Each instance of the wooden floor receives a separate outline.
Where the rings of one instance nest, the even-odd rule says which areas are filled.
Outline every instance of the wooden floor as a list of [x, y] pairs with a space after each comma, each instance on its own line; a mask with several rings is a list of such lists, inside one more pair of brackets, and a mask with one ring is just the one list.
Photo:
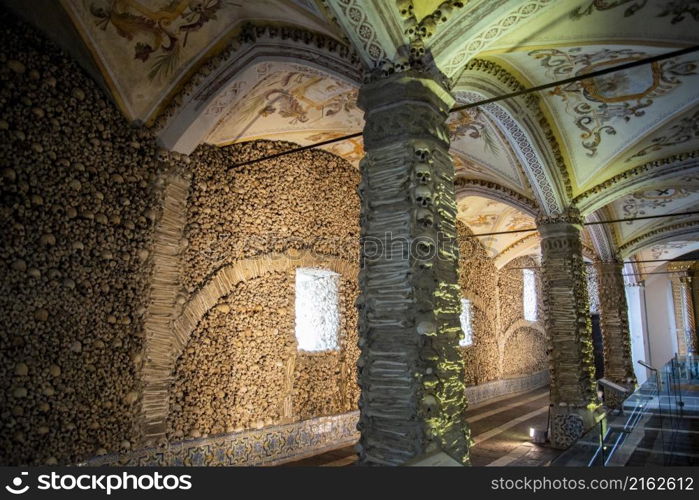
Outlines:
[[[548, 447], [532, 444], [529, 435], [530, 427], [546, 428], [549, 399], [548, 387], [495, 400], [471, 408], [466, 412], [475, 445], [471, 449], [471, 461], [473, 466], [538, 466], [545, 465], [561, 452]], [[357, 463], [353, 445], [298, 461], [285, 464], [285, 466], [328, 467], [352, 466]]]

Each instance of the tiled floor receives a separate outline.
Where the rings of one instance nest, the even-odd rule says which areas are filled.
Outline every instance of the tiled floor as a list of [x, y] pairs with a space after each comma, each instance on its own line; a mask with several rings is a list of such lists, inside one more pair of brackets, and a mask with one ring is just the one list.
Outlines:
[[[548, 387], [489, 402], [470, 408], [467, 412], [473, 440], [477, 443], [471, 448], [471, 460], [473, 466], [543, 466], [560, 453], [548, 447], [531, 443], [529, 435], [531, 427], [545, 428], [547, 421], [548, 399]], [[349, 446], [285, 465], [290, 466], [347, 466], [355, 464], [356, 456], [353, 447]]]

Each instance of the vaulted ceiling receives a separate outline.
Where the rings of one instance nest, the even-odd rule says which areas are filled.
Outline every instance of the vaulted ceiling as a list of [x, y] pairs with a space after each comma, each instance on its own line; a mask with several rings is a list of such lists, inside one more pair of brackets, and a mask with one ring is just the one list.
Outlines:
[[[305, 145], [361, 131], [364, 120], [355, 100], [364, 74], [394, 70], [407, 62], [411, 48], [422, 47], [450, 82], [457, 102], [466, 103], [699, 44], [699, 0], [445, 0], [95, 0], [36, 1], [3, 0], [60, 42], [105, 86], [128, 119], [151, 126], [164, 147], [187, 153], [203, 142], [220, 145], [260, 138], [285, 140]], [[476, 234], [534, 223], [536, 214], [553, 214], [574, 203], [591, 222], [699, 211], [699, 52], [451, 114], [449, 121], [459, 197], [460, 216]], [[590, 226], [586, 236], [600, 258], [669, 258], [699, 248], [699, 216], [692, 215]], [[481, 239], [502, 265], [517, 248], [535, 251], [536, 234], [511, 233]], [[363, 155], [361, 138], [324, 146], [356, 165]], [[58, 25], [63, 18], [70, 27]]]

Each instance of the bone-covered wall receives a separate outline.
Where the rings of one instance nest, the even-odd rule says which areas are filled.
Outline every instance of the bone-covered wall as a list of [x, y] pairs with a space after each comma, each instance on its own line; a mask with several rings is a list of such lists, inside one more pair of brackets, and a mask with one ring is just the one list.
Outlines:
[[[357, 170], [344, 160], [323, 151], [309, 151], [241, 167], [236, 164], [291, 147], [291, 143], [260, 141], [220, 148], [202, 145], [188, 158], [161, 153], [147, 130], [132, 128], [98, 87], [71, 61], [33, 31], [2, 18], [0, 24], [5, 42], [0, 50], [0, 131], [2, 171], [0, 184], [0, 465], [76, 463], [101, 455], [133, 452], [146, 446], [269, 426], [357, 410], [359, 390], [356, 382], [359, 208]], [[502, 373], [503, 291], [498, 289], [498, 271], [477, 240], [463, 237], [469, 230], [459, 223], [462, 291], [474, 304], [474, 345], [463, 349], [468, 385], [490, 382], [510, 373]], [[299, 352], [294, 335], [294, 268], [319, 267], [339, 273], [340, 350], [327, 352]], [[539, 366], [534, 342], [519, 331], [508, 343], [506, 365], [520, 374]]]
[[139, 439], [138, 416], [139, 373], [143, 346], [143, 317], [148, 301], [151, 264], [149, 253], [161, 192], [158, 179], [163, 168], [153, 141], [130, 126], [94, 83], [72, 62], [39, 35], [2, 15], [0, 22], [3, 41], [0, 53], [0, 160], [0, 356], [0, 464], [74, 463], [89, 456], [131, 449]]
[[469, 237], [473, 232], [462, 221], [457, 221], [460, 257], [459, 282], [463, 297], [471, 301], [473, 340], [472, 346], [461, 348], [465, 361], [465, 377], [467, 385], [474, 385], [496, 380], [499, 375], [498, 371], [497, 324], [498, 297], [497, 284], [497, 268], [478, 239]]
[[187, 208], [187, 224], [184, 235], [188, 243], [184, 255], [183, 283], [190, 294], [213, 271], [228, 263], [266, 253], [302, 250], [322, 255], [334, 255], [349, 261], [358, 260], [359, 203], [356, 191], [359, 173], [347, 162], [329, 153], [313, 150], [239, 167], [234, 164], [276, 153], [297, 146], [291, 143], [268, 141], [257, 141], [228, 147], [202, 146], [192, 155], [192, 187]]
[[539, 321], [529, 322], [524, 320], [522, 267], [536, 267], [538, 263], [531, 257], [520, 257], [512, 260], [499, 271], [479, 240], [468, 236], [474, 233], [463, 223], [457, 222], [459, 236], [460, 256], [460, 284], [463, 296], [472, 302], [473, 346], [461, 348], [466, 364], [466, 384], [471, 385], [480, 384], [500, 379], [527, 375], [546, 369], [547, 363], [545, 341], [541, 325], [541, 289], [536, 271]]
[[309, 267], [293, 263], [281, 271], [272, 271], [264, 264], [260, 265], [255, 278], [239, 283], [209, 310], [195, 328], [175, 366], [169, 424], [169, 438], [194, 437], [259, 427], [356, 410], [358, 390], [355, 380], [355, 366], [358, 354], [356, 314], [359, 204], [357, 192], [358, 172], [347, 162], [323, 151], [310, 151], [239, 168], [233, 164], [282, 150], [290, 144], [260, 141], [222, 148], [202, 147], [194, 156], [184, 235], [187, 245], [182, 257], [182, 283], [189, 296], [195, 295], [220, 269], [272, 254], [284, 260], [289, 256], [304, 256], [321, 269], [323, 259], [330, 257], [343, 262], [339, 290], [340, 331], [339, 338], [340, 349], [318, 352], [299, 351], [294, 332], [295, 306], [295, 267]]
[[[537, 261], [529, 256], [523, 256], [512, 260], [500, 270], [498, 278], [498, 288], [500, 295], [501, 356], [502, 376], [509, 377], [518, 376], [547, 369], [548, 361], [546, 350], [546, 342], [543, 329], [543, 306], [540, 280]], [[523, 268], [531, 268], [535, 270], [535, 276], [537, 304], [537, 321], [533, 323], [524, 320], [523, 289]]]

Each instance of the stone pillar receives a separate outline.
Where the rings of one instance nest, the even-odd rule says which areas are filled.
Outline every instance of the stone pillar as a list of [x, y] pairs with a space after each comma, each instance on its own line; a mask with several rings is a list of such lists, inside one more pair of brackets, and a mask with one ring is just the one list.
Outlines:
[[582, 220], [577, 211], [569, 210], [563, 215], [556, 217], [540, 217], [538, 221], [542, 253], [542, 284], [545, 326], [548, 344], [551, 376], [551, 406], [549, 434], [552, 447], [566, 448], [594, 424], [594, 412], [598, 406], [594, 377], [594, 363], [591, 324], [588, 303], [585, 264], [583, 260], [581, 236]]
[[628, 312], [623, 273], [623, 263], [618, 260], [608, 262], [596, 262], [596, 268], [599, 286], [600, 316], [600, 323], [604, 345], [604, 377], [632, 390], [636, 382], [632, 362]]
[[399, 465], [430, 453], [443, 452], [463, 465], [468, 463], [469, 430], [463, 416], [466, 406], [463, 360], [457, 348], [461, 332], [459, 320], [458, 249], [456, 242], [456, 207], [454, 187], [454, 169], [448, 152], [450, 139], [444, 122], [453, 100], [445, 86], [426, 74], [412, 70], [395, 74], [362, 87], [358, 102], [365, 113], [364, 146], [367, 154], [362, 161], [360, 187], [362, 252], [359, 279], [361, 293], [358, 300], [361, 355], [358, 362], [358, 379], [361, 390], [359, 430], [361, 434], [359, 446], [360, 463], [366, 465]]
[[688, 354], [697, 354], [697, 339], [695, 321], [693, 297], [692, 296], [692, 282], [693, 276], [688, 273], [684, 276], [680, 277], [680, 284], [681, 306], [684, 330], [684, 336], [686, 348]]

